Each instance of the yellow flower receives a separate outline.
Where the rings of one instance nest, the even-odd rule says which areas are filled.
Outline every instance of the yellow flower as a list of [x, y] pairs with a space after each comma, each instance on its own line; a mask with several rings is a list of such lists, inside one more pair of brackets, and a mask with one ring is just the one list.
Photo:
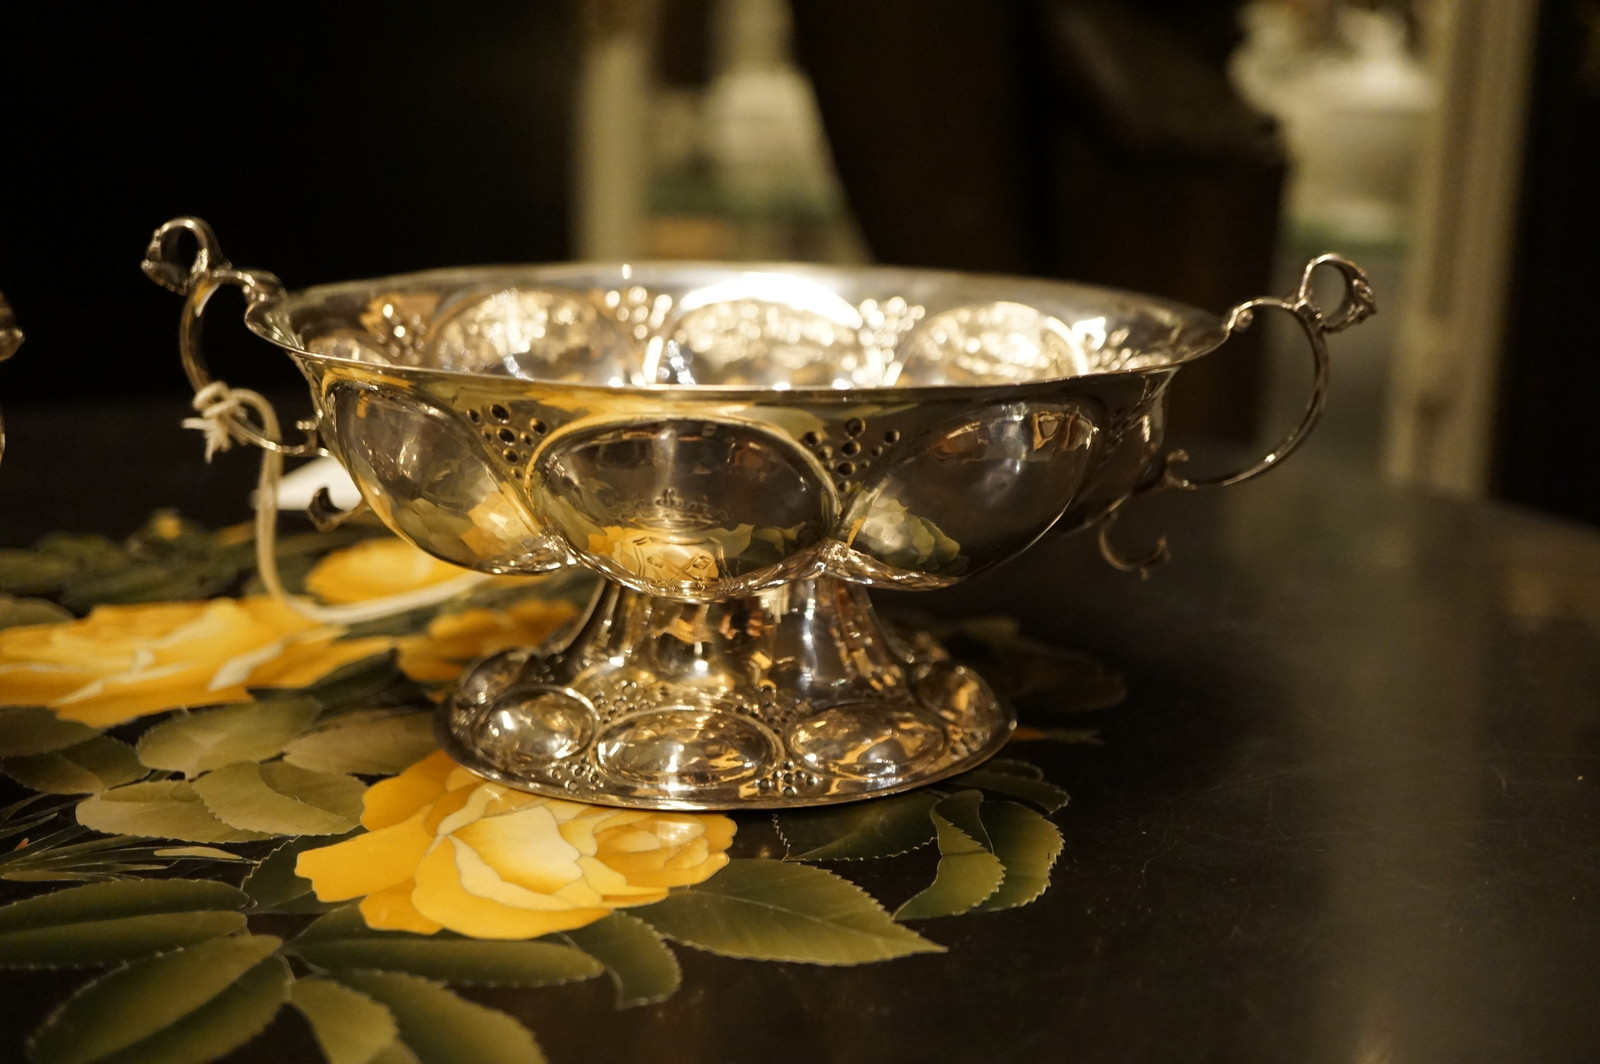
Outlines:
[[472, 571], [442, 561], [398, 538], [381, 538], [368, 540], [330, 553], [315, 565], [306, 578], [306, 589], [325, 602], [339, 604], [360, 602], [409, 592], [455, 580]]
[[575, 616], [576, 608], [566, 600], [549, 601], [530, 597], [500, 609], [473, 609], [437, 617], [430, 622], [425, 634], [399, 640], [399, 667], [408, 676], [422, 682], [447, 681], [457, 678], [466, 667], [476, 660], [511, 647], [538, 647], [556, 630]]
[[[454, 680], [473, 661], [511, 647], [539, 645], [576, 614], [574, 606], [565, 600], [547, 601], [532, 597], [499, 609], [476, 608], [434, 617], [424, 634], [397, 639], [400, 668], [411, 678], [426, 682]], [[330, 553], [313, 568], [306, 581], [307, 589], [327, 603], [351, 603], [397, 595], [449, 582], [471, 572], [437, 559], [397, 537], [370, 540]], [[499, 576], [487, 579], [487, 585], [501, 587], [529, 583], [538, 577]]]
[[366, 791], [363, 835], [299, 855], [296, 873], [312, 882], [318, 899], [332, 902], [361, 897], [360, 910], [369, 927], [429, 933], [443, 928], [475, 938], [524, 939], [584, 926], [621, 907], [649, 904], [666, 896], [670, 887], [700, 883], [725, 866], [735, 826], [731, 819], [717, 814], [663, 813], [605, 808], [522, 793], [483, 780], [458, 767], [440, 751]]
[[248, 687], [305, 686], [341, 666], [385, 649], [391, 642], [385, 639], [338, 640], [344, 629], [306, 620], [268, 596], [235, 599], [98, 607], [83, 620], [0, 630], [0, 705], [46, 705], [60, 718], [105, 728], [152, 712], [174, 708], [249, 701]]
[[[475, 659], [514, 646], [538, 645], [576, 613], [571, 603], [530, 598], [499, 610], [476, 609], [434, 618], [423, 636], [341, 639], [347, 629], [306, 619], [267, 595], [198, 601], [98, 607], [83, 620], [0, 629], [0, 705], [44, 705], [61, 718], [104, 728], [167, 709], [250, 701], [249, 687], [304, 687], [347, 663], [397, 647], [402, 668], [417, 680], [451, 680]], [[326, 601], [345, 603], [410, 591], [455, 579], [466, 571], [436, 560], [399, 539], [380, 539], [333, 552], [312, 569], [307, 586]], [[529, 578], [493, 578], [496, 583], [520, 583]]]

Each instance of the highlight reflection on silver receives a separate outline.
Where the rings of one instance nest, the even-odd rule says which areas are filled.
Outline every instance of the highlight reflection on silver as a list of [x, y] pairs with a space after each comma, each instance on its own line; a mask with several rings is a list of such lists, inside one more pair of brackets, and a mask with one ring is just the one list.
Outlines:
[[[303, 452], [320, 446], [341, 458], [373, 511], [398, 534], [445, 560], [482, 571], [527, 573], [580, 564], [607, 581], [582, 630], [551, 647], [510, 650], [477, 666], [439, 717], [443, 745], [472, 770], [518, 787], [598, 802], [662, 808], [805, 805], [890, 793], [961, 771], [992, 753], [1008, 736], [1012, 718], [978, 677], [948, 661], [929, 637], [885, 631], [862, 587], [941, 588], [1005, 561], [1049, 531], [1108, 525], [1127, 501], [1147, 491], [1237, 482], [1270, 469], [1299, 444], [1319, 413], [1326, 381], [1326, 336], [1371, 313], [1370, 290], [1357, 267], [1332, 255], [1313, 260], [1297, 294], [1243, 303], [1226, 319], [1168, 302], [1064, 283], [898, 269], [655, 263], [458, 269], [285, 292], [271, 275], [230, 267], [203, 222], [179, 218], [156, 232], [145, 270], [189, 297], [179, 348], [196, 389], [209, 383], [197, 327], [207, 299], [223, 283], [244, 288], [249, 328], [287, 350], [308, 378], [319, 416]], [[1163, 453], [1165, 393], [1178, 369], [1216, 347], [1262, 308], [1285, 310], [1302, 326], [1312, 350], [1317, 382], [1302, 423], [1261, 461], [1231, 476], [1205, 481], [1178, 475], [1182, 452]], [[1311, 295], [1310, 273], [1326, 266], [1346, 281], [1344, 303], [1327, 315]], [[188, 264], [175, 252], [177, 233], [192, 234], [202, 252]], [[1101, 537], [1108, 561], [1137, 568], [1156, 558], [1128, 559]]]

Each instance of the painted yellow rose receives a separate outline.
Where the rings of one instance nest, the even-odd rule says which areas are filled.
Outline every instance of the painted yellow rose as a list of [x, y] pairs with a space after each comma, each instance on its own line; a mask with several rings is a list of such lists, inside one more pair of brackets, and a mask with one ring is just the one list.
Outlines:
[[621, 907], [642, 905], [663, 899], [671, 887], [703, 882], [724, 866], [735, 829], [732, 819], [716, 814], [662, 813], [605, 808], [518, 792], [485, 781], [456, 766], [441, 751], [367, 790], [362, 821], [367, 833], [299, 855], [296, 872], [312, 882], [318, 899], [331, 902], [361, 897], [360, 912], [373, 928], [431, 933], [442, 928], [480, 939], [525, 939], [584, 926]]
[[[423, 681], [452, 680], [472, 661], [508, 647], [538, 645], [576, 613], [571, 603], [530, 598], [498, 610], [476, 609], [434, 618], [424, 635], [343, 639], [346, 628], [305, 619], [270, 595], [215, 600], [98, 607], [82, 620], [0, 629], [0, 705], [45, 705], [61, 718], [104, 728], [162, 710], [250, 701], [249, 687], [302, 687], [353, 661], [394, 648], [407, 675]], [[403, 593], [456, 579], [466, 571], [436, 560], [399, 539], [377, 539], [331, 553], [314, 567], [307, 586], [326, 601], [344, 603]], [[530, 578], [493, 578], [500, 584], [524, 583]]]
[[236, 599], [98, 607], [82, 620], [0, 630], [0, 705], [45, 705], [61, 718], [105, 728], [161, 709], [250, 701], [249, 687], [307, 685], [341, 666], [388, 648], [389, 639], [338, 640], [344, 629], [306, 620], [270, 597], [254, 596]]
[[457, 678], [467, 666], [488, 655], [514, 647], [537, 647], [576, 615], [576, 608], [569, 601], [528, 598], [499, 609], [474, 609], [436, 617], [422, 635], [399, 640], [399, 666], [406, 675], [423, 682], [447, 681]]
[[459, 579], [472, 571], [439, 560], [399, 538], [379, 538], [365, 541], [330, 553], [313, 567], [306, 580], [306, 589], [324, 602], [342, 604], [361, 602], [428, 588]]
[[[469, 664], [490, 654], [516, 646], [538, 646], [577, 613], [574, 605], [564, 600], [547, 601], [531, 597], [502, 608], [477, 608], [436, 616], [423, 634], [397, 639], [400, 667], [409, 677], [426, 683], [456, 679]], [[402, 594], [454, 581], [470, 571], [436, 559], [399, 538], [372, 539], [331, 553], [314, 567], [306, 580], [307, 589], [327, 603], [353, 603]], [[539, 577], [498, 576], [484, 581], [489, 586], [510, 587], [530, 584]]]

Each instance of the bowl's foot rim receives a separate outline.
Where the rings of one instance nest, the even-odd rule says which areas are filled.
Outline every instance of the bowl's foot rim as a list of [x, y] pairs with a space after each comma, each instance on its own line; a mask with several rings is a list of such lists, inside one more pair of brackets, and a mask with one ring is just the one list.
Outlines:
[[479, 663], [437, 712], [435, 734], [446, 753], [473, 773], [517, 790], [592, 804], [659, 810], [785, 809], [828, 805], [899, 793], [963, 773], [997, 753], [1012, 735], [1015, 717], [978, 674], [950, 657], [924, 633], [890, 633], [879, 623], [863, 588], [819, 577], [731, 602], [697, 604], [658, 599], [612, 585], [602, 591], [583, 626], [565, 647], [552, 651], [506, 650]]

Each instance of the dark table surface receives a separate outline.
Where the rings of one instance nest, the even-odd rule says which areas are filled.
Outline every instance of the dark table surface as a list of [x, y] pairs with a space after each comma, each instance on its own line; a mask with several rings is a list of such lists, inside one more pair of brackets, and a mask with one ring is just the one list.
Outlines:
[[[1106, 569], [1085, 536], [1050, 539], [1011, 564], [946, 592], [880, 597], [882, 604], [956, 615], [1009, 613], [1034, 637], [1095, 654], [1127, 676], [1127, 701], [1077, 720], [1100, 731], [1104, 743], [1028, 750], [1074, 798], [1056, 818], [1067, 844], [1047, 895], [1024, 909], [925, 925], [950, 952], [849, 969], [738, 962], [683, 950], [685, 988], [663, 1005], [613, 1013], [604, 981], [484, 997], [533, 1027], [552, 1060], [1393, 1062], [1588, 1061], [1600, 1058], [1597, 955], [1600, 936], [1600, 534], [1505, 507], [1443, 500], [1384, 488], [1370, 476], [1318, 461], [1314, 446], [1265, 481], [1208, 495], [1155, 500], [1118, 535], [1131, 544], [1165, 524], [1176, 558], [1149, 582]], [[232, 454], [208, 470], [177, 403], [10, 411], [11, 448], [0, 471], [0, 541], [14, 546], [52, 528], [127, 533], [151, 508], [173, 504], [210, 523], [243, 520], [254, 458]], [[304, 1030], [287, 1011], [249, 1052], [264, 1060], [309, 1053]]]

